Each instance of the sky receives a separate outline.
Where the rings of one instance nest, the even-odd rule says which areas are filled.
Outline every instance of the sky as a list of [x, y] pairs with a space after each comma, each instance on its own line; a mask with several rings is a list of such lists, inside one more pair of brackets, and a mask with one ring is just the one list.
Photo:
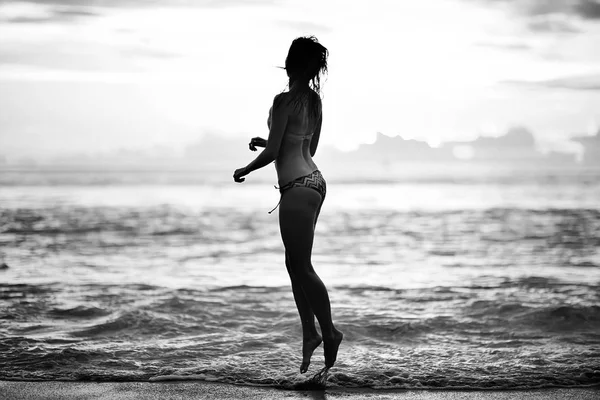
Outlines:
[[445, 141], [470, 140], [478, 136], [499, 136], [515, 125], [531, 129], [541, 149], [576, 150], [578, 145], [567, 140], [574, 135], [593, 135], [600, 126], [600, 0], [421, 0], [417, 1], [377, 0], [60, 0], [0, 1], [0, 155], [10, 158], [25, 156], [46, 157], [62, 154], [115, 152], [120, 149], [144, 149], [162, 146], [180, 150], [209, 133], [238, 139], [243, 147], [251, 136], [268, 137], [266, 121], [273, 97], [286, 89], [287, 78], [282, 67], [291, 41], [298, 36], [314, 35], [330, 50], [329, 69], [323, 88], [324, 119], [321, 142], [346, 151], [374, 141], [378, 133], [428, 141], [433, 146]]

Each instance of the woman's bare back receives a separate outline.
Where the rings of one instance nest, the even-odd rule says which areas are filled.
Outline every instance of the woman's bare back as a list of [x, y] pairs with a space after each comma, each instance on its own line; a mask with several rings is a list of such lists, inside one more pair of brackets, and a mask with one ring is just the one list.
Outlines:
[[[318, 116], [311, 115], [307, 105], [307, 101], [303, 101], [296, 106], [285, 97], [278, 99], [283, 103], [281, 107], [286, 107], [288, 118], [286, 127], [277, 159], [275, 161], [279, 184], [283, 185], [299, 177], [307, 175], [318, 169], [311, 156], [310, 145], [317, 126], [317, 122], [321, 115], [321, 108], [320, 99], [314, 93], [318, 100]], [[270, 127], [272, 109], [271, 108], [268, 123]], [[283, 93], [278, 96], [289, 96], [289, 93]]]

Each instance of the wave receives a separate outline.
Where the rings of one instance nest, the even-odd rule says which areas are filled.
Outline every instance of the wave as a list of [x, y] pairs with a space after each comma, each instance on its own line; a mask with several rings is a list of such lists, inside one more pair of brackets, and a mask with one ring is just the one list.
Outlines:
[[95, 318], [105, 316], [111, 312], [103, 308], [90, 306], [85, 306], [81, 305], [76, 307], [68, 308], [54, 308], [49, 310], [49, 314], [54, 317], [59, 318]]
[[600, 331], [600, 306], [554, 306], [532, 312], [526, 316], [527, 321], [549, 331], [576, 331], [580, 333], [585, 329], [589, 329], [593, 331]]
[[[482, 165], [476, 164], [468, 166], [454, 163], [442, 166], [435, 164], [426, 174], [420, 169], [414, 170], [412, 164], [408, 163], [401, 174], [392, 170], [386, 171], [378, 170], [376, 178], [354, 173], [350, 176], [332, 167], [327, 175], [330, 182], [338, 184], [354, 184], [367, 185], [371, 184], [406, 183], [422, 184], [427, 183], [496, 183], [503, 184], [530, 183], [555, 185], [576, 183], [592, 185], [598, 183], [600, 179], [597, 167], [580, 167], [561, 169], [543, 167], [533, 168], [526, 166], [517, 169], [505, 168], [490, 170], [483, 169], [477, 170]], [[17, 166], [0, 170], [0, 184], [4, 186], [58, 186], [62, 185], [75, 186], [124, 185], [132, 186], [145, 185], [217, 185], [231, 184], [217, 168], [217, 174], [207, 174], [188, 165], [181, 168], [163, 170], [145, 166], [130, 168], [107, 169], [96, 166], [47, 166], [40, 168]], [[263, 177], [257, 177], [245, 185], [269, 183], [273, 182]], [[374, 167], [369, 162], [366, 167]], [[430, 173], [436, 169], [437, 173]]]
[[93, 339], [99, 337], [136, 337], [138, 338], [147, 336], [158, 337], [173, 337], [179, 335], [185, 334], [187, 330], [185, 324], [175, 322], [174, 319], [152, 311], [132, 310], [134, 311], [122, 312], [106, 321], [93, 324], [82, 329], [78, 329], [70, 332], [70, 335], [77, 337], [83, 337]]

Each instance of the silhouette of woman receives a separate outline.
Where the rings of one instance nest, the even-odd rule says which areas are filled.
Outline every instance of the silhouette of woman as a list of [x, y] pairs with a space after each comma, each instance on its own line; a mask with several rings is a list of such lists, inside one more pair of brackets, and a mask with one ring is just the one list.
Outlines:
[[[268, 140], [259, 137], [251, 138], [249, 149], [256, 152], [256, 147], [264, 147], [263, 151], [245, 167], [236, 170], [233, 175], [235, 182], [243, 182], [246, 175], [275, 161], [281, 196], [279, 204], [279, 220], [281, 236], [285, 249], [285, 264], [291, 280], [293, 294], [302, 324], [303, 337], [301, 374], [307, 371], [313, 351], [324, 342], [325, 369], [334, 365], [343, 334], [335, 328], [332, 321], [329, 297], [325, 286], [313, 268], [311, 260], [315, 226], [326, 194], [326, 183], [312, 158], [317, 150], [322, 122], [322, 105], [320, 97], [320, 78], [327, 70], [328, 51], [314, 36], [297, 38], [291, 44], [285, 63], [285, 69], [289, 78], [288, 91], [276, 95], [269, 113], [268, 125], [270, 130]], [[315, 326], [315, 315], [320, 325], [322, 337], [318, 333]]]

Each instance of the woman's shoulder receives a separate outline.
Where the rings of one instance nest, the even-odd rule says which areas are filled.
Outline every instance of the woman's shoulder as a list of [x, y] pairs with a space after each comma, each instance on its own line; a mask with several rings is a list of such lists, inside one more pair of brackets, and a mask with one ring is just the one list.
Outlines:
[[298, 100], [301, 102], [305, 101], [309, 99], [316, 103], [320, 106], [322, 103], [321, 98], [314, 90], [310, 89], [308, 92], [300, 93], [296, 93], [288, 91], [279, 93], [274, 96], [273, 104], [276, 106], [288, 105], [294, 103]]
[[272, 109], [278, 109], [282, 111], [286, 110], [291, 112], [295, 108], [291, 106], [293, 106], [295, 98], [292, 93], [288, 92], [283, 92], [276, 94], [273, 100], [273, 104]]
[[290, 92], [282, 92], [275, 95], [273, 101], [273, 107], [279, 107], [286, 104], [285, 103], [284, 101], [287, 97], [286, 95]]

